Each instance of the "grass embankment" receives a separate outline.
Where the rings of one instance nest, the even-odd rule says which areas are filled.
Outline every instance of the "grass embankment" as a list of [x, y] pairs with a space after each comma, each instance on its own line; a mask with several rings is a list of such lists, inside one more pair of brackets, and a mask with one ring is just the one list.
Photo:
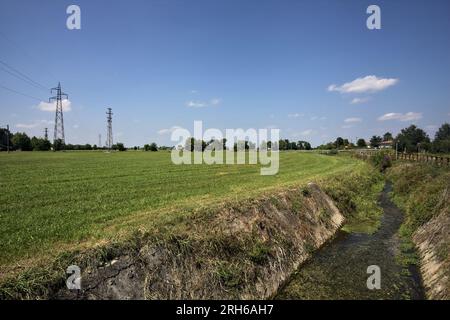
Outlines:
[[[379, 212], [376, 207], [375, 191], [381, 184], [381, 178], [367, 163], [344, 156], [332, 157], [309, 153], [280, 153], [280, 173], [276, 176], [260, 176], [258, 166], [241, 165], [187, 166], [174, 166], [170, 161], [170, 153], [130, 153], [109, 154], [97, 153], [44, 153], [1, 155], [0, 160], [3, 168], [1, 186], [6, 192], [2, 194], [0, 223], [1, 259], [5, 278], [0, 293], [5, 297], [14, 292], [20, 292], [22, 297], [44, 294], [49, 283], [59, 283], [64, 280], [66, 264], [81, 259], [80, 265], [85, 265], [92, 261], [108, 261], [126, 248], [139, 246], [143, 235], [161, 241], [171, 241], [195, 222], [197, 232], [191, 236], [202, 238], [201, 228], [206, 226], [215, 209], [226, 203], [238, 203], [292, 187], [300, 187], [311, 181], [317, 181], [333, 198], [351, 223], [348, 228], [361, 229], [372, 231], [376, 228]], [[255, 247], [252, 254], [258, 257], [261, 248]], [[19, 262], [23, 268], [16, 268]], [[6, 276], [13, 277], [6, 281]]]
[[[392, 168], [388, 169], [387, 176], [393, 183], [393, 187], [392, 200], [405, 212], [405, 219], [400, 229], [399, 234], [402, 240], [401, 249], [402, 253], [399, 257], [400, 262], [406, 267], [410, 264], [417, 264], [418, 260], [411, 237], [416, 230], [436, 216], [444, 210], [450, 208], [448, 193], [450, 189], [450, 171], [448, 167], [438, 167], [421, 163], [396, 162]], [[448, 254], [449, 247], [441, 250], [443, 255], [442, 260], [445, 260]]]

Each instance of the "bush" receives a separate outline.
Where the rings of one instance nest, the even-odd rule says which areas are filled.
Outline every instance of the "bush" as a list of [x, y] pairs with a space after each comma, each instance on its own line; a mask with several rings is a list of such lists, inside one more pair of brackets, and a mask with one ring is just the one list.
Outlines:
[[388, 152], [380, 151], [381, 152], [377, 152], [372, 158], [371, 156], [371, 161], [374, 165], [376, 167], [382, 172], [386, 172], [385, 171], [387, 168], [392, 166], [392, 161], [391, 156]]

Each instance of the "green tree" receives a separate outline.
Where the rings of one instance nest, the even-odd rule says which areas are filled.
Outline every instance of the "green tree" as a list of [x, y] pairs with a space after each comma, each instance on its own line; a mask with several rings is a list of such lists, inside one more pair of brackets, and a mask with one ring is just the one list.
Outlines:
[[373, 148], [378, 148], [383, 140], [380, 136], [375, 136], [374, 134], [370, 140], [370, 146]]
[[149, 146], [149, 150], [154, 152], [157, 151], [158, 151], [158, 149], [157, 144], [153, 142], [153, 144], [152, 142]]
[[438, 130], [435, 135], [435, 140], [449, 140], [450, 138], [450, 124], [446, 123], [444, 123]]
[[46, 140], [47, 139], [33, 137], [31, 140], [32, 149], [35, 151], [47, 151], [51, 150], [51, 145], [50, 141]]
[[25, 134], [27, 133], [23, 133], [17, 132], [19, 133], [14, 134], [12, 138], [12, 144], [13, 142], [14, 149], [24, 151], [31, 151], [32, 149], [31, 139]]
[[[65, 146], [62, 140], [60, 139], [58, 139], [54, 141], [53, 146], [53, 150], [56, 151], [64, 150], [65, 148]], [[70, 150], [69, 148], [68, 150]]]
[[450, 151], [450, 126], [448, 123], [444, 123], [439, 129], [436, 133], [435, 136], [432, 147], [434, 152], [438, 152], [449, 153]]
[[195, 147], [195, 138], [191, 137], [187, 139], [186, 140], [184, 149], [187, 151], [189, 151], [193, 152]]
[[391, 133], [390, 132], [386, 132], [383, 136], [383, 141], [392, 141], [393, 139], [393, 137]]
[[123, 143], [115, 143], [117, 144], [113, 145], [112, 149], [115, 150], [122, 151], [126, 151], [126, 149]]
[[357, 140], [357, 147], [360, 148], [366, 148], [367, 146], [366, 141], [363, 139], [361, 138]]
[[338, 137], [335, 142], [334, 144], [337, 149], [344, 147], [344, 139], [342, 137]]
[[401, 151], [405, 150], [408, 152], [417, 152], [419, 149], [419, 145], [421, 150], [428, 150], [430, 145], [430, 140], [426, 132], [419, 128], [414, 125], [412, 125], [407, 128], [402, 129], [395, 139], [398, 144], [398, 149]]
[[286, 140], [279, 140], [279, 145], [278, 143], [279, 149], [280, 150], [287, 150], [288, 146], [289, 140], [285, 139]]
[[6, 151], [9, 145], [10, 150], [13, 150], [12, 135], [9, 130], [8, 130], [5, 128], [0, 128], [0, 151]]

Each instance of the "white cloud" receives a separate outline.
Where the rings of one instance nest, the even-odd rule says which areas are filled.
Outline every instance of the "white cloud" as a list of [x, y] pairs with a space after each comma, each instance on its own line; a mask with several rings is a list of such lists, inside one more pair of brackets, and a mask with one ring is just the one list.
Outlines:
[[[53, 112], [55, 112], [56, 108], [56, 102], [45, 102], [43, 101], [39, 103], [40, 104], [36, 107], [42, 111]], [[71, 104], [70, 100], [64, 99], [62, 102], [63, 112], [67, 112], [71, 110]]]
[[181, 128], [178, 126], [172, 126], [171, 128], [167, 128], [159, 130], [158, 133], [160, 135], [170, 134], [177, 129]]
[[325, 120], [328, 118], [324, 116], [321, 117], [317, 116], [313, 116], [309, 119], [312, 121], [319, 120]]
[[74, 130], [75, 129], [78, 129], [80, 127], [78, 126], [80, 125], [77, 124], [73, 125]]
[[40, 123], [36, 123], [26, 124], [20, 123], [15, 125], [17, 126], [15, 127], [20, 128], [34, 128], [38, 126], [39, 124]]
[[45, 120], [37, 120], [30, 123], [19, 123], [15, 125], [18, 128], [29, 129], [39, 127], [46, 125], [49, 125], [53, 124], [53, 121]]
[[353, 117], [349, 118], [348, 118], [343, 121], [346, 123], [352, 123], [361, 122], [362, 120], [361, 118]]
[[211, 98], [210, 104], [214, 106], [219, 104], [221, 103], [221, 99], [217, 98], [213, 98], [212, 100]]
[[422, 118], [422, 113], [410, 112], [406, 112], [408, 113], [388, 113], [381, 116], [377, 119], [380, 121], [394, 120], [398, 120], [403, 122], [412, 121], [418, 120]]
[[221, 99], [219, 98], [214, 98], [207, 102], [203, 101], [197, 101], [191, 100], [186, 103], [187, 108], [188, 107], [195, 108], [200, 108], [212, 106], [216, 106], [220, 104], [221, 103]]
[[289, 119], [290, 118], [294, 118], [303, 117], [303, 114], [298, 113], [294, 113], [292, 114], [288, 114]]
[[390, 78], [379, 78], [373, 75], [370, 75], [365, 77], [356, 79], [350, 82], [344, 84], [340, 86], [339, 85], [333, 84], [328, 87], [328, 91], [336, 91], [342, 93], [354, 93], [375, 92], [383, 90], [391, 86], [395, 85], [398, 81], [398, 79]]
[[359, 104], [364, 103], [370, 100], [368, 99], [370, 98], [355, 98], [349, 103], [354, 104]]
[[200, 108], [208, 106], [205, 103], [197, 101], [189, 101], [185, 104], [189, 107], [196, 108]]
[[315, 132], [311, 129], [306, 129], [308, 130], [305, 130], [301, 132], [300, 133], [301, 136], [309, 136], [313, 134]]
[[340, 128], [345, 129], [349, 129], [353, 127], [353, 125], [344, 125]]

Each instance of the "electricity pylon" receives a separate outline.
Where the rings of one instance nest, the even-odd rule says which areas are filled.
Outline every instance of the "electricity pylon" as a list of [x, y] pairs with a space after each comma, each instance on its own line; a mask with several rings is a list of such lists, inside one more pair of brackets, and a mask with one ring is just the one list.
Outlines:
[[112, 110], [111, 108], [107, 108], [108, 111], [106, 112], [107, 116], [107, 135], [106, 146], [109, 151], [112, 149], [113, 143], [112, 123], [112, 114], [113, 116]]
[[56, 101], [55, 123], [54, 132], [54, 138], [53, 142], [55, 146], [55, 142], [59, 139], [61, 140], [62, 146], [60, 147], [64, 147], [65, 143], [64, 125], [63, 118], [63, 107], [62, 103], [63, 97], [68, 100], [68, 95], [62, 92], [60, 83], [58, 83], [58, 87], [50, 89], [52, 94], [55, 90], [57, 95], [50, 98], [49, 97], [49, 102], [53, 102]]

